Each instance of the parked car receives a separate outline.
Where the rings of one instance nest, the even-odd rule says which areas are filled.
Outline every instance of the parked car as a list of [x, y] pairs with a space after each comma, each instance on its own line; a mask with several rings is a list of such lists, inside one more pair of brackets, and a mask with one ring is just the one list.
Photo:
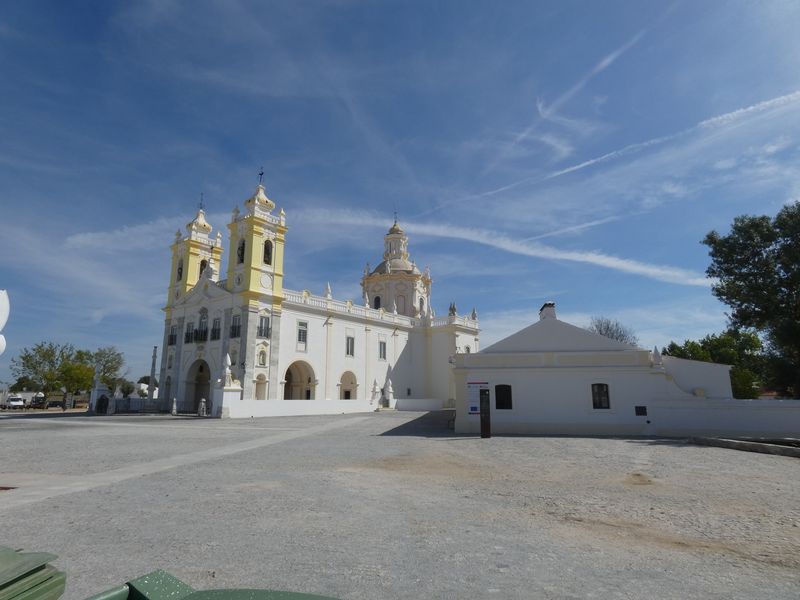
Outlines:
[[23, 398], [19, 396], [8, 396], [5, 407], [8, 409], [25, 409], [25, 402]]
[[32, 408], [47, 409], [51, 407], [59, 407], [65, 410], [66, 408], [64, 399], [60, 396], [45, 398], [42, 394], [41, 396], [37, 395], [30, 401], [29, 407]]

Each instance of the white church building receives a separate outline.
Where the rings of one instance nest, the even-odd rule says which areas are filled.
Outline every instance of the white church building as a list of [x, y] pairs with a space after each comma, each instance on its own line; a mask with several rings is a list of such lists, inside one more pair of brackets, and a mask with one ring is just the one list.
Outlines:
[[460, 317], [452, 304], [449, 316], [436, 317], [431, 305], [432, 279], [428, 268], [421, 271], [409, 255], [408, 238], [396, 221], [385, 236], [382, 260], [375, 269], [365, 268], [361, 281], [363, 296], [359, 302], [333, 299], [329, 285], [323, 295], [284, 289], [284, 260], [287, 220], [284, 210], [274, 213], [275, 206], [260, 183], [241, 209], [236, 207], [227, 226], [229, 245], [225, 275], [222, 279], [223, 234], [214, 234], [201, 208], [184, 233], [178, 230], [173, 244], [160, 373], [162, 408], [196, 413], [203, 402], [211, 415], [235, 418], [299, 414], [327, 414], [373, 410], [379, 405], [411, 409], [434, 409], [453, 404], [456, 392], [451, 357], [479, 350], [479, 328], [476, 313]]
[[793, 400], [739, 400], [732, 397], [729, 366], [665, 356], [601, 336], [557, 319], [554, 302], [547, 302], [540, 310], [539, 321], [474, 354], [460, 354], [455, 357], [456, 407], [455, 431], [459, 433], [476, 433], [480, 431], [480, 397], [489, 401], [491, 432], [518, 434], [703, 436], [709, 435], [748, 436], [797, 436], [800, 431], [800, 402]]

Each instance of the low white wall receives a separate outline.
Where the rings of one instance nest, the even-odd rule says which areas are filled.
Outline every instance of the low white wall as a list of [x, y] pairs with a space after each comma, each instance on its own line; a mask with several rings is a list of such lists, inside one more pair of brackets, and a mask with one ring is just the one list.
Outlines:
[[662, 356], [663, 363], [666, 373], [672, 377], [676, 385], [689, 394], [694, 394], [695, 390], [702, 389], [708, 398], [732, 398], [731, 382], [729, 373], [731, 367], [727, 365], [684, 359], [668, 356]]
[[314, 400], [235, 400], [225, 404], [228, 418], [242, 418], [280, 416], [323, 415], [364, 412], [370, 412], [376, 409], [376, 404], [364, 399], [338, 400], [316, 399]]
[[690, 399], [692, 400], [654, 402], [650, 412], [655, 435], [678, 436], [694, 435], [698, 436], [765, 437], [800, 437], [800, 400], [720, 400]]

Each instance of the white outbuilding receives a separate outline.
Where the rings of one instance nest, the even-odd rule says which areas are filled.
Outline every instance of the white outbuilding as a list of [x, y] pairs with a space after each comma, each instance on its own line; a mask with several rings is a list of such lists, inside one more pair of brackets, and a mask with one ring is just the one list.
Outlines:
[[555, 303], [547, 302], [540, 310], [539, 321], [477, 353], [456, 355], [455, 363], [456, 409], [455, 430], [461, 433], [480, 432], [480, 397], [489, 398], [492, 432], [499, 433], [571, 434], [578, 435], [737, 435], [764, 436], [797, 435], [800, 431], [800, 401], [733, 400], [728, 366], [665, 356], [610, 339], [556, 319]]

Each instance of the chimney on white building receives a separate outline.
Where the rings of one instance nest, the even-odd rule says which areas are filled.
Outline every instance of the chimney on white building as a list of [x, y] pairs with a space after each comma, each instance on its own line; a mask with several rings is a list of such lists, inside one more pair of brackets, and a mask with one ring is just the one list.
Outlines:
[[539, 314], [540, 321], [547, 319], [556, 319], [555, 302], [549, 301], [544, 303], [540, 309]]

